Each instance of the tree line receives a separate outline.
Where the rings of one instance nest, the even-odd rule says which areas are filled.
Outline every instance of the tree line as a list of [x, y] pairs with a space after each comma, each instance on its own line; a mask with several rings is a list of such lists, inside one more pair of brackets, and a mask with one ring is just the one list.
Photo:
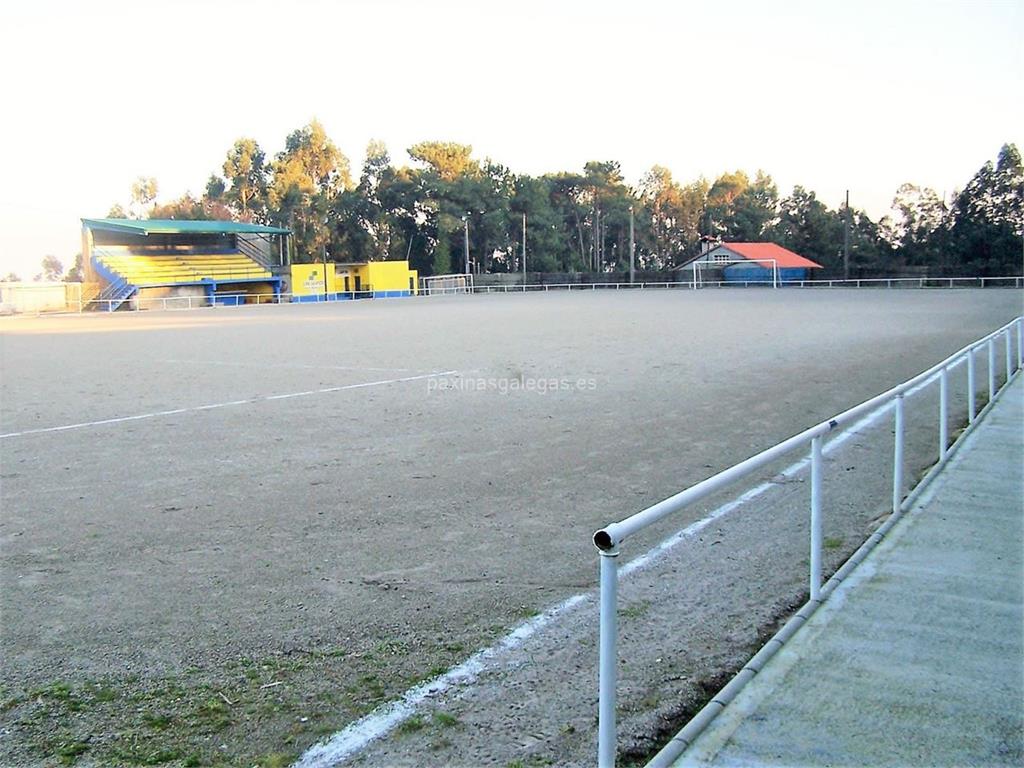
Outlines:
[[662, 166], [653, 166], [634, 188], [626, 183], [616, 161], [589, 161], [582, 169], [534, 176], [519, 174], [490, 159], [474, 159], [470, 145], [429, 140], [409, 147], [407, 163], [395, 164], [383, 142], [370, 141], [359, 176], [316, 119], [285, 137], [284, 148], [271, 158], [253, 138], [239, 138], [229, 149], [219, 172], [211, 173], [201, 197], [189, 193], [167, 204], [156, 204], [157, 180], [142, 177], [133, 184], [129, 206], [115, 205], [107, 215], [127, 218], [230, 219], [288, 227], [294, 231], [295, 261], [364, 261], [407, 258], [424, 276], [465, 270], [464, 238], [468, 235], [472, 269], [477, 272], [514, 272], [522, 269], [521, 254], [525, 215], [528, 267], [531, 272], [607, 272], [628, 270], [630, 222], [632, 217], [637, 269], [666, 271], [698, 255], [700, 240], [773, 241], [825, 266], [824, 276], [843, 276], [843, 236], [849, 236], [849, 264], [851, 276], [890, 275], [916, 268], [934, 275], [1020, 275], [1024, 226], [1024, 171], [1017, 147], [1008, 143], [948, 200], [929, 189], [906, 183], [896, 191], [891, 213], [874, 222], [862, 209], [829, 208], [810, 190], [798, 185], [784, 197], [770, 175], [760, 170], [752, 177], [740, 170], [682, 183]]

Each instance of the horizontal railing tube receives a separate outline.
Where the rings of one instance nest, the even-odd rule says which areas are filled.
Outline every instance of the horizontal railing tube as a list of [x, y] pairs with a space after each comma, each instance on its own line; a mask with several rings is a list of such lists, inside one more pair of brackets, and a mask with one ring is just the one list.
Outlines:
[[[952, 361], [957, 361], [972, 344], [989, 344], [990, 361], [994, 361], [993, 339], [1005, 330], [1005, 326], [964, 348], [911, 379], [828, 420], [812, 427], [694, 485], [689, 488], [623, 520], [609, 525], [595, 533], [593, 539], [598, 549], [612, 549], [638, 531], [736, 481], [808, 443], [813, 437], [826, 434], [838, 427], [887, 404], [899, 394], [904, 393], [938, 373]], [[994, 381], [990, 375], [991, 399], [994, 395]]]

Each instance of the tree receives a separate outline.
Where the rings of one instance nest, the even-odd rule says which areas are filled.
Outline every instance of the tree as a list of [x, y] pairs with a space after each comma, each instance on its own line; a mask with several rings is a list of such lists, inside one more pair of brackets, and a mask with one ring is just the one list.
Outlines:
[[526, 215], [527, 267], [532, 272], [546, 272], [563, 270], [572, 262], [573, 248], [563, 229], [563, 217], [552, 201], [552, 186], [550, 177], [535, 178], [524, 175], [514, 178], [512, 195], [509, 204], [511, 242], [514, 246], [515, 253], [507, 266], [510, 271], [522, 271], [522, 218]]
[[206, 185], [204, 197], [212, 201], [222, 201], [226, 191], [226, 185], [225, 180], [215, 174], [211, 174]]
[[460, 176], [475, 173], [480, 166], [471, 158], [472, 146], [449, 142], [429, 141], [416, 144], [408, 150], [409, 155], [415, 160], [425, 164], [444, 181], [451, 182]]
[[125, 210], [120, 204], [116, 203], [108, 210], [107, 218], [118, 219], [126, 219], [130, 218], [129, 214]]
[[561, 219], [560, 229], [566, 241], [569, 258], [560, 266], [564, 271], [573, 272], [589, 268], [587, 240], [584, 231], [584, 223], [590, 206], [589, 193], [586, 188], [586, 180], [582, 175], [574, 173], [560, 173], [543, 177], [549, 186], [552, 206], [559, 214]]
[[83, 262], [83, 256], [81, 252], [75, 254], [74, 265], [71, 269], [70, 268], [64, 277], [64, 282], [82, 282], [84, 273]]
[[46, 255], [42, 261], [42, 272], [40, 276], [43, 280], [53, 282], [61, 280], [64, 274], [64, 268], [62, 262], [52, 255]]
[[589, 200], [590, 248], [589, 269], [602, 272], [611, 269], [623, 269], [628, 263], [627, 249], [629, 209], [634, 203], [633, 193], [625, 186], [618, 161], [591, 161], [584, 165], [584, 185], [585, 195]]
[[791, 250], [822, 265], [826, 270], [826, 274], [842, 274], [842, 258], [841, 251], [843, 223], [839, 213], [830, 210], [816, 198], [816, 194], [796, 185], [791, 195], [781, 201], [779, 220], [769, 233], [769, 238]]
[[194, 220], [201, 220], [205, 218], [202, 202], [187, 192], [182, 197], [164, 204], [155, 206], [150, 210], [150, 218], [159, 219]]
[[941, 231], [947, 224], [948, 211], [944, 203], [934, 190], [906, 183], [899, 187], [892, 203], [892, 216], [884, 219], [882, 230], [889, 243], [898, 250], [904, 264], [912, 266], [938, 264], [943, 255], [944, 238]]
[[229, 205], [233, 207], [242, 221], [263, 220], [265, 215], [267, 191], [267, 171], [264, 153], [257, 142], [249, 137], [236, 140], [223, 165], [223, 171], [228, 186], [224, 193]]
[[778, 190], [770, 175], [758, 170], [754, 182], [750, 184], [734, 199], [731, 216], [725, 223], [728, 239], [737, 242], [754, 242], [761, 241], [765, 232], [774, 224], [777, 216], [779, 201]]
[[[378, 141], [370, 141], [367, 147], [366, 156], [358, 186], [354, 189], [344, 191], [338, 195], [334, 208], [337, 233], [341, 246], [347, 257], [357, 261], [387, 260], [409, 242], [402, 234], [398, 220], [404, 212], [390, 193], [392, 187], [399, 180], [385, 145]], [[408, 248], [400, 254], [408, 253]]]
[[332, 208], [338, 195], [351, 187], [349, 161], [327, 136], [321, 124], [315, 119], [306, 126], [291, 133], [286, 140], [285, 150], [279, 154], [272, 165], [272, 178], [269, 188], [269, 199], [273, 210], [271, 218], [274, 222], [293, 229], [298, 250], [297, 261], [313, 261], [321, 258], [333, 238], [329, 220], [333, 215]]
[[706, 228], [706, 234], [721, 237], [728, 240], [735, 239], [730, 236], [729, 228], [735, 215], [735, 206], [738, 199], [750, 186], [749, 177], [741, 169], [731, 173], [725, 173], [718, 177], [712, 185], [708, 193], [706, 214], [708, 221]]
[[2, 278], [1, 282], [21, 282], [20, 276], [13, 272], [9, 272], [6, 276]]
[[684, 187], [675, 182], [668, 168], [655, 165], [645, 174], [640, 185], [640, 200], [649, 225], [650, 236], [649, 255], [641, 260], [644, 267], [659, 269], [682, 263], [699, 239], [700, 223], [705, 207], [709, 189], [706, 181], [701, 179]]
[[151, 205], [157, 196], [158, 191], [158, 187], [156, 179], [151, 177], [138, 177], [131, 187], [131, 204], [130, 208], [134, 218], [140, 218], [147, 207]]
[[1001, 148], [996, 164], [987, 161], [955, 198], [950, 214], [949, 241], [953, 258], [948, 266], [961, 272], [989, 276], [1022, 274], [1021, 253], [1024, 232], [1024, 170], [1019, 152], [1014, 144], [1007, 144]]
[[232, 220], [232, 212], [223, 202], [205, 197], [198, 199], [193, 196], [191, 192], [186, 192], [183, 196], [167, 203], [155, 205], [150, 211], [150, 218], [157, 219], [192, 220]]

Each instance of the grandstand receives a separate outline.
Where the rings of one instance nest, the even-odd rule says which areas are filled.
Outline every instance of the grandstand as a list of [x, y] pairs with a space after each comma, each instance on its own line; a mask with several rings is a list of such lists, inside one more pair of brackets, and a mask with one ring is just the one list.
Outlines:
[[238, 222], [157, 220], [82, 219], [85, 284], [91, 286], [91, 292], [83, 299], [92, 307], [111, 311], [126, 306], [145, 308], [146, 300], [177, 297], [200, 300], [210, 305], [246, 303], [252, 297], [269, 294], [280, 295], [281, 269], [288, 261], [290, 230]]

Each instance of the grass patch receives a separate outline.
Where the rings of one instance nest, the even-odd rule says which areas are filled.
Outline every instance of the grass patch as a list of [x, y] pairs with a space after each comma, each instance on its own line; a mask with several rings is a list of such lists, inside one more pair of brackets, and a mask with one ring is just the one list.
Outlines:
[[259, 760], [257, 764], [260, 768], [287, 768], [297, 759], [298, 755], [294, 753], [276, 752], [267, 755]]
[[[191, 667], [180, 673], [147, 678], [130, 677], [86, 680], [58, 679], [21, 690], [0, 682], [0, 713], [16, 722], [25, 751], [42, 765], [148, 766], [272, 768], [291, 765], [312, 737], [336, 732], [350, 720], [370, 711], [407, 684], [408, 669], [398, 662], [411, 652], [408, 643], [385, 641], [372, 644], [369, 658], [337, 644], [263, 657], [238, 656], [219, 667]], [[429, 714], [407, 720], [397, 731], [405, 734], [435, 727], [434, 740], [442, 740], [444, 729], [458, 725], [457, 718], [444, 712], [433, 720]], [[447, 671], [442, 653], [432, 659], [431, 677]], [[325, 687], [311, 682], [328, 675], [339, 676], [340, 687]]]
[[161, 714], [143, 713], [142, 718], [142, 722], [149, 728], [156, 730], [164, 730], [172, 724], [174, 718], [168, 715]]
[[640, 600], [629, 604], [620, 609], [619, 614], [626, 618], [637, 618], [643, 615], [649, 610], [651, 603], [646, 600]]
[[75, 762], [79, 756], [88, 750], [88, 743], [81, 741], [62, 742], [56, 749], [56, 753], [62, 764], [69, 765]]
[[401, 734], [409, 734], [417, 732], [423, 729], [425, 725], [425, 723], [422, 717], [418, 715], [413, 715], [398, 726], [397, 732]]
[[523, 620], [527, 620], [540, 615], [540, 611], [534, 608], [531, 608], [525, 605], [520, 605], [513, 615], [513, 618]]
[[225, 702], [217, 698], [209, 698], [198, 706], [192, 713], [192, 719], [198, 725], [208, 730], [217, 731], [222, 730], [232, 723], [231, 715]]
[[433, 714], [433, 721], [440, 726], [446, 728], [455, 726], [459, 724], [458, 718], [451, 714], [446, 712], [440, 711]]
[[843, 543], [843, 539], [836, 537], [826, 537], [823, 542], [823, 548], [832, 550], [837, 549], [841, 547]]

